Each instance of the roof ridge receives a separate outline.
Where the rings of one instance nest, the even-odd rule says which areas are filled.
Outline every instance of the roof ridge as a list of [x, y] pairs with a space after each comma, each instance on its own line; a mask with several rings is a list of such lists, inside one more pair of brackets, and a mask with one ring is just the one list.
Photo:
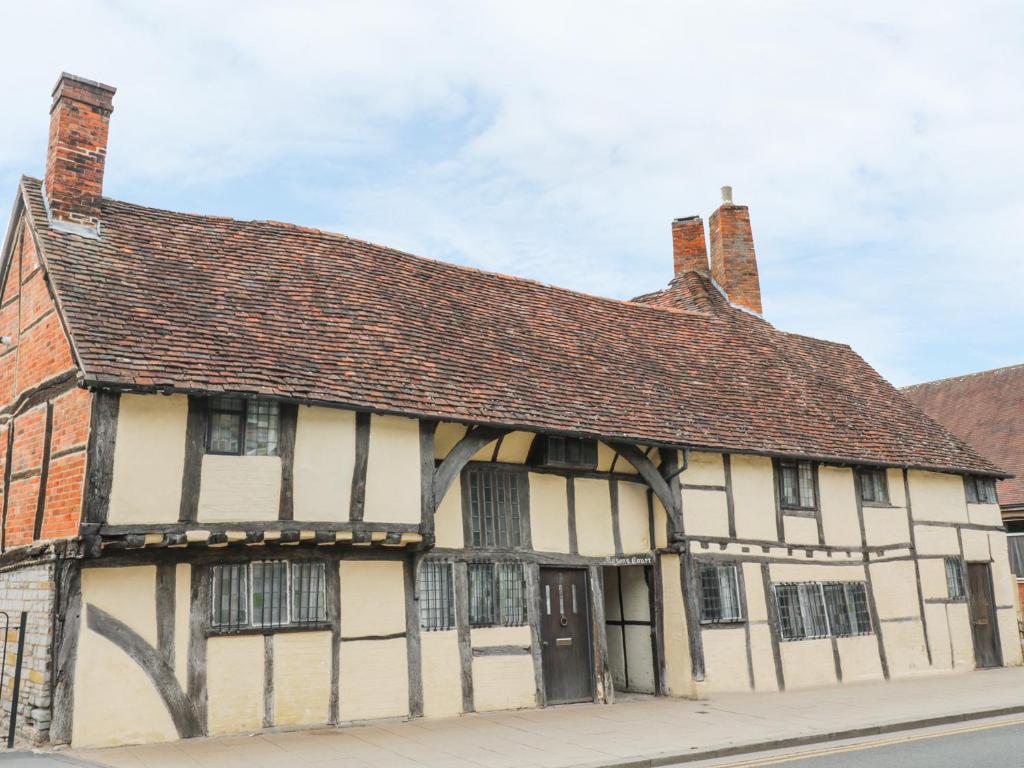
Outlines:
[[[649, 311], [689, 315], [705, 318], [714, 318], [710, 313], [681, 308], [654, 306], [631, 299], [621, 299], [590, 293], [545, 282], [532, 278], [514, 275], [464, 264], [460, 264], [414, 253], [342, 233], [308, 226], [268, 219], [243, 219], [227, 216], [185, 212], [144, 205], [104, 196], [102, 202], [155, 213], [214, 221], [231, 222], [239, 224], [264, 226], [330, 238], [382, 250], [388, 253], [439, 266], [443, 268], [492, 276], [501, 279], [567, 293], [601, 301], [642, 308]], [[23, 179], [41, 185], [41, 180], [23, 174]]]
[[1000, 374], [1019, 369], [1024, 369], [1024, 363], [1020, 363], [1007, 366], [998, 367], [975, 372], [952, 376], [905, 386], [900, 388], [903, 391], [928, 387], [934, 385], [986, 376], [994, 374]]

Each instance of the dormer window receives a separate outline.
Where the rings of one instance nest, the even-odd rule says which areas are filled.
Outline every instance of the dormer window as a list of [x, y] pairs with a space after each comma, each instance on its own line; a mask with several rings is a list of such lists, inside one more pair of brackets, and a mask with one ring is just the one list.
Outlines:
[[551, 435], [544, 435], [537, 438], [534, 449], [536, 454], [534, 463], [545, 466], [586, 469], [594, 469], [597, 465], [597, 440]]
[[783, 509], [798, 510], [816, 510], [817, 506], [814, 478], [815, 466], [809, 461], [795, 461], [779, 460], [777, 464], [777, 472], [780, 502]]
[[997, 500], [995, 485], [995, 480], [989, 477], [975, 476], [965, 476], [965, 482], [967, 502], [973, 503], [996, 504]]
[[207, 453], [225, 455], [276, 456], [278, 443], [279, 406], [276, 401], [233, 397], [216, 397], [209, 400], [209, 428], [207, 446]]

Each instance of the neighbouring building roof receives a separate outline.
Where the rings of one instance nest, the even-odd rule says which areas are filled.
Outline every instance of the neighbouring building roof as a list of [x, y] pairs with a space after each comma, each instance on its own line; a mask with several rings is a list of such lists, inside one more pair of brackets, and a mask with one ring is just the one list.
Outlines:
[[85, 378], [90, 385], [129, 389], [250, 393], [406, 414], [654, 443], [998, 474], [998, 468], [923, 414], [847, 346], [782, 332], [754, 314], [732, 308], [708, 278], [696, 273], [680, 275], [667, 290], [630, 302], [596, 297], [530, 281], [429, 260], [339, 235], [284, 224], [167, 212], [103, 198], [101, 205], [102, 235], [98, 240], [50, 228], [38, 180], [25, 178], [24, 199]]
[[929, 415], [994, 462], [1017, 476], [999, 482], [997, 491], [1002, 506], [1024, 506], [1024, 364], [905, 387], [903, 391]]

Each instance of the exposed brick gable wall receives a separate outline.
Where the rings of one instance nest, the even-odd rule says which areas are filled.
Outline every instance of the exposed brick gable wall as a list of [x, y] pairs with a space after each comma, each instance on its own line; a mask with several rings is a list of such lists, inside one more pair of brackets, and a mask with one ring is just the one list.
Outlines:
[[[26, 402], [26, 396], [77, 370], [73, 353], [27, 223], [18, 228], [14, 250], [5, 280], [0, 316], [0, 335], [10, 337], [10, 344], [0, 347], [0, 407], [14, 415], [0, 430], [0, 453], [6, 486], [0, 490], [4, 495], [3, 548], [23, 546], [37, 540], [74, 536], [78, 533], [86, 471], [86, 451], [91, 415], [91, 393], [81, 389], [62, 389], [38, 401]], [[6, 455], [10, 430], [14, 430], [11, 456]], [[40, 517], [39, 496], [45, 484], [45, 495]]]

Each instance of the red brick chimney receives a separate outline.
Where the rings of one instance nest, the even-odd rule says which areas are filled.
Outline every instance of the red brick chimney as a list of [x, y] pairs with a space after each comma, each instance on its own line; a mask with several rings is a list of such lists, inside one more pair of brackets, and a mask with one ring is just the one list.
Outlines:
[[704, 226], [702, 219], [698, 215], [672, 220], [672, 234], [674, 273], [677, 277], [685, 271], [694, 270], [708, 271], [708, 260]]
[[109, 118], [113, 110], [112, 99], [116, 88], [63, 73], [54, 88], [44, 186], [52, 225], [83, 234], [99, 234], [100, 207], [108, 133]]
[[757, 313], [762, 313], [762, 306], [758, 271], [748, 210], [747, 206], [737, 206], [732, 203], [732, 188], [722, 187], [723, 204], [709, 218], [710, 236], [710, 260], [712, 277], [726, 293], [732, 303]]

